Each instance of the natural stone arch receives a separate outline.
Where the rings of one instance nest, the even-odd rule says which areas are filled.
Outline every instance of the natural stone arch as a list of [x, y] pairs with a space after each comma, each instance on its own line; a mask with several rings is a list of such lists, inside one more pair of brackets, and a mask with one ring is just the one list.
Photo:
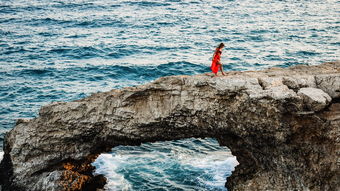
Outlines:
[[27, 120], [19, 120], [16, 126], [6, 137], [4, 159], [1, 164], [1, 183], [6, 190], [71, 190], [84, 189], [96, 180], [91, 174], [93, 168], [90, 164], [99, 154], [119, 145], [137, 145], [144, 142], [172, 140], [194, 137], [199, 138], [209, 137], [216, 138], [220, 144], [229, 148], [240, 163], [226, 183], [229, 190], [301, 190], [306, 189], [315, 190], [334, 189], [339, 185], [338, 176], [339, 172], [336, 161], [339, 144], [335, 142], [339, 134], [339, 91], [340, 85], [339, 62], [310, 67], [300, 66], [287, 69], [272, 69], [260, 72], [229, 73], [227, 77], [212, 78], [206, 75], [164, 77], [145, 85], [98, 93], [80, 100], [64, 103], [54, 103], [44, 107], [40, 110], [38, 118]]

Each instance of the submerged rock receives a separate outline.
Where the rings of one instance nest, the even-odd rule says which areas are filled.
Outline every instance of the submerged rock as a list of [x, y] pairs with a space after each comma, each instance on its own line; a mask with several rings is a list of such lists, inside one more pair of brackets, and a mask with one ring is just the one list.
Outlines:
[[58, 102], [42, 107], [37, 118], [26, 120], [19, 120], [15, 127], [6, 135], [4, 143], [4, 157], [0, 165], [0, 181], [3, 190], [94, 190], [105, 185], [105, 178], [101, 176], [93, 177], [91, 164], [99, 154], [105, 152], [118, 145], [138, 145], [145, 142], [173, 140], [194, 137], [212, 137], [217, 139], [221, 145], [228, 146], [239, 162], [232, 175], [228, 177], [226, 185], [229, 190], [335, 190], [340, 187], [338, 158], [340, 153], [339, 133], [340, 121], [340, 61], [316, 66], [296, 66], [288, 68], [274, 68], [262, 71], [230, 72], [226, 76], [213, 78], [205, 74], [193, 76], [177, 76], [163, 77], [151, 83], [141, 86], [124, 88], [96, 94], [83, 99], [71, 102]]

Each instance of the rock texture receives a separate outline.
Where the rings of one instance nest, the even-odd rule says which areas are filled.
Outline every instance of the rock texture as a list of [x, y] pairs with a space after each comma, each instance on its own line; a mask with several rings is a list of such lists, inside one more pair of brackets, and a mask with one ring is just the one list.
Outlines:
[[206, 74], [191, 76], [176, 76], [164, 77], [145, 85], [120, 89], [102, 93], [98, 93], [84, 99], [65, 103], [55, 103], [42, 107], [37, 118], [25, 120], [18, 120], [17, 125], [5, 136], [4, 157], [0, 166], [0, 179], [3, 190], [94, 190], [105, 183], [105, 178], [93, 176], [91, 163], [100, 153], [105, 152], [118, 145], [138, 145], [144, 142], [172, 140], [193, 137], [212, 137], [217, 139], [221, 145], [228, 146], [240, 163], [225, 184], [229, 190], [337, 190], [340, 186], [339, 162], [340, 148], [340, 61], [313, 66], [296, 66], [289, 68], [272, 68], [264, 71], [230, 72], [226, 76], [213, 78]]

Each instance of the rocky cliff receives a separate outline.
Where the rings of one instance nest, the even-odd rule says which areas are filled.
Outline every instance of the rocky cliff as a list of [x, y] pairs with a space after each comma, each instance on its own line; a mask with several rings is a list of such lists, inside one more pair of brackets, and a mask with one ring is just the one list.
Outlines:
[[228, 146], [240, 163], [226, 183], [228, 190], [335, 190], [340, 187], [339, 161], [340, 149], [340, 61], [313, 66], [296, 66], [284, 69], [274, 68], [262, 71], [230, 72], [223, 76], [213, 78], [205, 74], [193, 76], [176, 76], [164, 77], [145, 85], [113, 90], [109, 92], [99, 93], [77, 101], [55, 103], [42, 107], [37, 118], [26, 120], [18, 120], [16, 126], [6, 135], [4, 145], [4, 157], [1, 163], [0, 179], [3, 190], [92, 190], [105, 184], [105, 178], [99, 176], [93, 177], [91, 162], [101, 153], [105, 152], [118, 145], [138, 145], [144, 142], [172, 140], [193, 137], [212, 137], [217, 139], [221, 145]]

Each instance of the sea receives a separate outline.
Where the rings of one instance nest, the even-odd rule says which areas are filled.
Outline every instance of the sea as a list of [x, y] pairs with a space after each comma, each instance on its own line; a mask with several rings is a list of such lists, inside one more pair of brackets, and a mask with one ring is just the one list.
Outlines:
[[[226, 71], [260, 70], [271, 67], [286, 67], [294, 65], [316, 65], [325, 62], [339, 60], [340, 36], [340, 0], [334, 0], [105, 0], [0, 0], [0, 147], [1, 151], [4, 134], [14, 127], [17, 118], [37, 118], [39, 108], [52, 102], [77, 100], [95, 93], [128, 86], [134, 86], [150, 82], [162, 76], [177, 75], [191, 75], [210, 72], [211, 57], [216, 46], [222, 42], [226, 45], [222, 55], [222, 62]], [[96, 168], [94, 174], [102, 174], [108, 179], [105, 190], [198, 190], [225, 191], [226, 177], [230, 176], [238, 162], [227, 147], [221, 147], [215, 139], [190, 139], [142, 144], [141, 146], [120, 146], [113, 148], [111, 152], [101, 154], [93, 164]]]

